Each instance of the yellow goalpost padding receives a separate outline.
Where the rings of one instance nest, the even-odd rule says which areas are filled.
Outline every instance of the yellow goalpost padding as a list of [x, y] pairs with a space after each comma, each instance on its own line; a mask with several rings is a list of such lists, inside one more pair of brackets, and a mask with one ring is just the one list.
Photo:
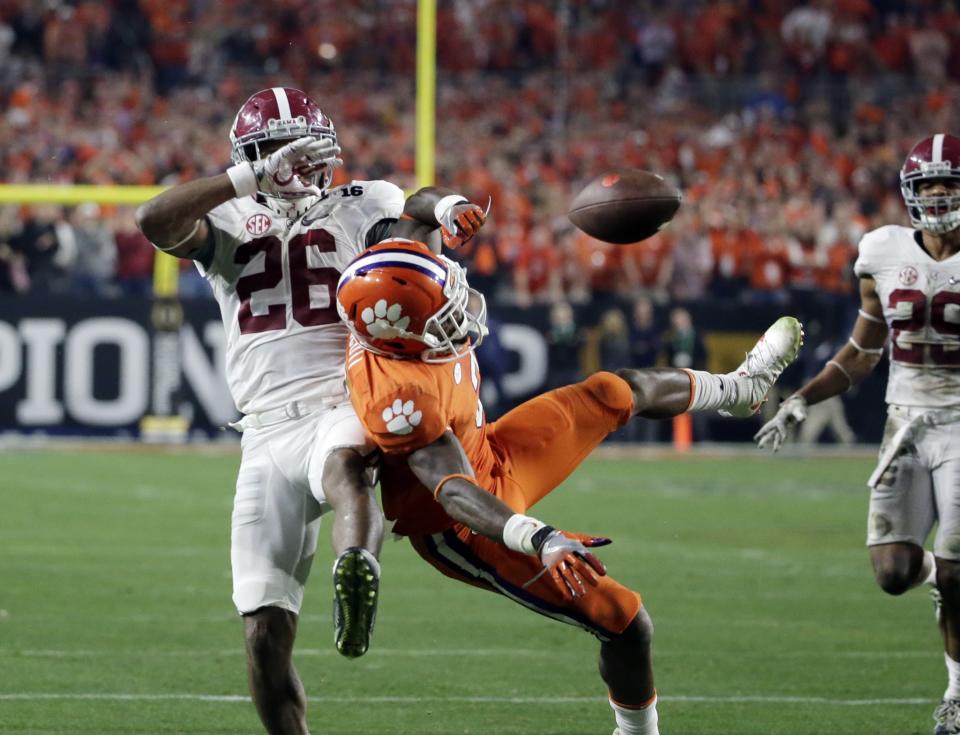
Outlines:
[[13, 184], [0, 184], [0, 204], [25, 204], [50, 203], [68, 205], [77, 205], [88, 202], [102, 204], [137, 205], [157, 195], [167, 187], [158, 186], [86, 185]]

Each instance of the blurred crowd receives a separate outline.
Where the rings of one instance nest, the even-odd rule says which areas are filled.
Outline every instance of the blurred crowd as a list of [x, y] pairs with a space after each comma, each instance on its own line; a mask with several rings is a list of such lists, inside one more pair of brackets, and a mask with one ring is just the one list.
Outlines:
[[[957, 3], [931, 0], [733, 0], [513, 2], [509, 0], [447, 0], [438, 13], [437, 180], [482, 204], [493, 197], [492, 218], [479, 237], [457, 254], [495, 302], [519, 305], [585, 302], [602, 293], [661, 304], [715, 298], [776, 302], [809, 292], [849, 299], [857, 240], [869, 228], [905, 220], [896, 177], [910, 143], [933, 131], [948, 130], [960, 111], [960, 10]], [[4, 183], [169, 184], [223, 171], [229, 160], [228, 130], [239, 104], [256, 89], [278, 85], [299, 86], [313, 96], [336, 124], [346, 162], [337, 179], [387, 178], [406, 188], [414, 187], [414, 87], [416, 7], [414, 0], [334, 2], [330, 0], [0, 0], [0, 167]], [[68, 209], [53, 205], [0, 207], [0, 291], [148, 295], [153, 251], [137, 232], [129, 209], [90, 204]], [[564, 217], [568, 203], [585, 182], [614, 165], [661, 172], [683, 190], [685, 200], [676, 219], [655, 238], [630, 246], [605, 245], [577, 232]], [[187, 294], [203, 293], [194, 276], [184, 275]]]

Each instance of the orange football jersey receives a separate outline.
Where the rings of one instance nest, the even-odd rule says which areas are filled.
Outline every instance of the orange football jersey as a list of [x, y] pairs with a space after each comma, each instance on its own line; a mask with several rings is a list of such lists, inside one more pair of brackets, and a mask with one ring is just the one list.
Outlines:
[[417, 479], [407, 465], [407, 455], [437, 440], [449, 427], [465, 449], [480, 487], [491, 488], [494, 484], [494, 470], [500, 461], [487, 436], [487, 426], [479, 395], [480, 376], [475, 356], [471, 352], [456, 361], [436, 364], [380, 356], [364, 349], [355, 339], [351, 338], [347, 354], [347, 376], [352, 403], [367, 432], [383, 453], [384, 470], [381, 474], [381, 490], [385, 516], [395, 521], [394, 532], [407, 535], [436, 533], [450, 527], [454, 522], [433, 497], [433, 488], [425, 488]]

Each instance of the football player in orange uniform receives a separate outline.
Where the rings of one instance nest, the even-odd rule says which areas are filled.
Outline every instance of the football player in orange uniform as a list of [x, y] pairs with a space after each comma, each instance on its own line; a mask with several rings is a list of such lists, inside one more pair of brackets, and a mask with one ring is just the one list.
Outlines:
[[485, 332], [485, 299], [468, 285], [462, 268], [418, 242], [392, 239], [367, 250], [346, 268], [337, 286], [338, 311], [353, 335], [346, 356], [351, 400], [367, 432], [382, 452], [381, 491], [385, 514], [425, 560], [447, 576], [505, 596], [545, 616], [587, 629], [601, 640], [600, 672], [608, 688], [620, 735], [658, 734], [651, 652], [652, 625], [637, 593], [612, 580], [589, 549], [611, 542], [607, 539], [562, 532], [525, 514], [528, 510], [563, 481], [605, 436], [636, 415], [663, 419], [691, 410], [721, 410], [744, 417], [755, 412], [780, 373], [796, 357], [803, 338], [799, 322], [786, 316], [773, 325], [734, 374], [720, 375], [680, 369], [626, 370], [596, 373], [580, 383], [548, 392], [519, 406], [494, 423], [487, 424], [479, 398], [480, 377], [473, 351]]

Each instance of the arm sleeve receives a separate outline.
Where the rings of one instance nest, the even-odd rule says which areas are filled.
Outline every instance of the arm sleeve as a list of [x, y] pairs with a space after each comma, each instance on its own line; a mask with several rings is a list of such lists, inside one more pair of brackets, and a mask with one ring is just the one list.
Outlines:
[[387, 238], [392, 225], [397, 222], [397, 218], [384, 218], [375, 223], [367, 232], [366, 239], [364, 243], [365, 248], [369, 248]]

